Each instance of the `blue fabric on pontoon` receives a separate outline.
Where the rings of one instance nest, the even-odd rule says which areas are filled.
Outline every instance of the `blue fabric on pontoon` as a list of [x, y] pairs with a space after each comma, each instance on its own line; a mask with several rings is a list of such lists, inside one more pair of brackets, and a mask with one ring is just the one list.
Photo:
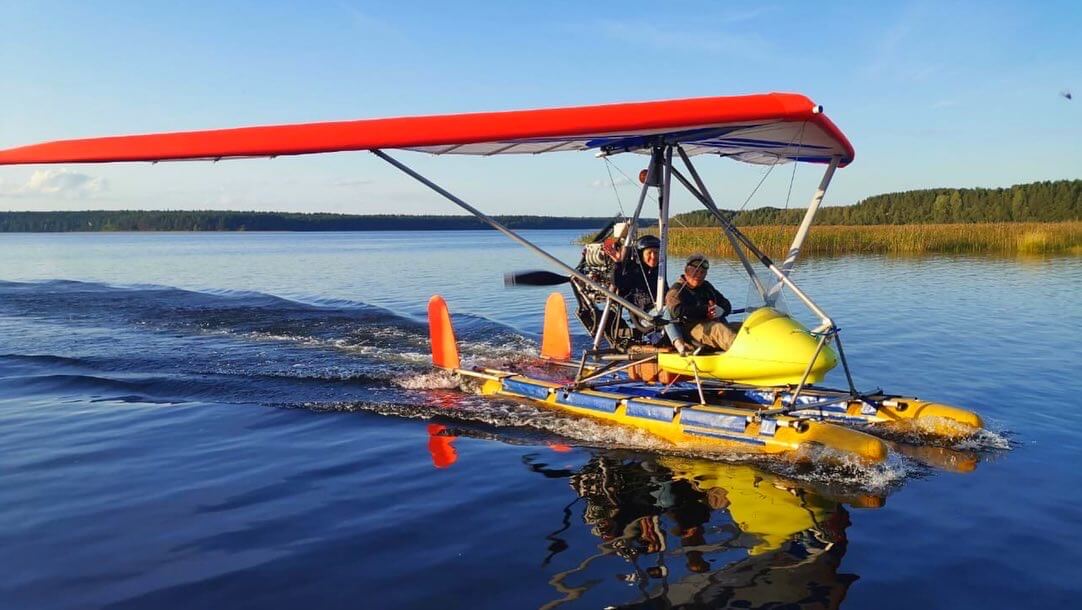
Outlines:
[[585, 394], [573, 392], [559, 392], [557, 395], [557, 403], [612, 413], [618, 408], [619, 399]]
[[690, 425], [739, 432], [744, 432], [746, 425], [746, 418], [742, 416], [717, 413], [690, 408], [681, 411], [681, 423], [685, 425]]
[[506, 378], [502, 380], [502, 387], [504, 391], [539, 399], [547, 399], [549, 391], [549, 387], [520, 380]]
[[634, 400], [628, 400], [626, 404], [627, 406], [627, 414], [631, 416], [667, 422], [672, 422], [675, 415], [675, 409], [670, 406], [659, 405], [642, 402]]

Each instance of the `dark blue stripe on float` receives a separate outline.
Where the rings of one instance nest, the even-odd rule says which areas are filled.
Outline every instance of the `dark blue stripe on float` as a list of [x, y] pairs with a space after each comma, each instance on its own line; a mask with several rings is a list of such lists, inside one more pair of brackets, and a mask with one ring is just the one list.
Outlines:
[[746, 425], [746, 418], [742, 416], [729, 415], [691, 409], [686, 409], [681, 412], [681, 424], [739, 432], [744, 432]]
[[502, 387], [504, 391], [529, 397], [543, 400], [547, 399], [549, 391], [549, 387], [508, 378], [502, 379]]
[[671, 423], [675, 415], [675, 411], [673, 407], [652, 404], [633, 400], [627, 401], [627, 414], [630, 416], [649, 419]]
[[557, 394], [557, 402], [561, 404], [585, 408], [611, 413], [615, 412], [620, 399], [570, 392], [564, 393], [562, 392]]

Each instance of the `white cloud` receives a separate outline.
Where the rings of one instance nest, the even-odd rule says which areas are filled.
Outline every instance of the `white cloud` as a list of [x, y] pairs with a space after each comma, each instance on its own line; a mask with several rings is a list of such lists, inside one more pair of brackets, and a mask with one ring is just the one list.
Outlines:
[[5, 181], [0, 181], [0, 196], [7, 197], [57, 197], [69, 199], [81, 199], [92, 198], [109, 190], [108, 180], [100, 177], [95, 177], [65, 169], [36, 170], [26, 183], [18, 185], [10, 185]]

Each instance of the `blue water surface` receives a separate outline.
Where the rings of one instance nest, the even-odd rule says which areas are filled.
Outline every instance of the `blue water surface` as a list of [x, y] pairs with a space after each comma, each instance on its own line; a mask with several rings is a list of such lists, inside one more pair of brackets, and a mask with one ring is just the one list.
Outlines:
[[[441, 292], [450, 305], [465, 354], [472, 362], [530, 364], [522, 355], [535, 349], [547, 289], [504, 289], [503, 272], [544, 266], [495, 231], [460, 232], [0, 235], [0, 608], [701, 608], [977, 608], [1074, 607], [1082, 594], [1080, 484], [1082, 365], [1082, 261], [1076, 258], [1037, 259], [853, 257], [802, 261], [794, 277], [840, 324], [856, 383], [974, 408], [984, 416], [991, 433], [952, 447], [898, 444], [882, 468], [832, 467], [766, 460], [713, 460], [674, 454], [644, 436], [519, 404], [462, 393], [428, 365], [427, 298]], [[718, 260], [709, 278], [739, 306], [748, 288], [736, 263]], [[526, 235], [571, 263], [578, 257], [574, 231], [538, 231]], [[845, 385], [840, 370], [827, 383]], [[794, 314], [811, 321], [791, 299]]]

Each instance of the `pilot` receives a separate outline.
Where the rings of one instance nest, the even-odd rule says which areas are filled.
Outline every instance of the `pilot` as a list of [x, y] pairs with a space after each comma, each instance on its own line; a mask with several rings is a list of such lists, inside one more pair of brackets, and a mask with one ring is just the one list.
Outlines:
[[[684, 335], [705, 346], [726, 351], [737, 337], [734, 329], [725, 323], [724, 319], [732, 310], [730, 302], [705, 279], [709, 266], [709, 260], [702, 254], [694, 254], [687, 259], [683, 274], [666, 294], [665, 301], [666, 307]], [[679, 337], [672, 342], [680, 353], [687, 351], [686, 343]]]
[[654, 307], [657, 288], [660, 240], [656, 236], [650, 235], [643, 235], [636, 240], [635, 249], [638, 255], [627, 260], [618, 261], [614, 278], [617, 293], [645, 311], [649, 311]]

